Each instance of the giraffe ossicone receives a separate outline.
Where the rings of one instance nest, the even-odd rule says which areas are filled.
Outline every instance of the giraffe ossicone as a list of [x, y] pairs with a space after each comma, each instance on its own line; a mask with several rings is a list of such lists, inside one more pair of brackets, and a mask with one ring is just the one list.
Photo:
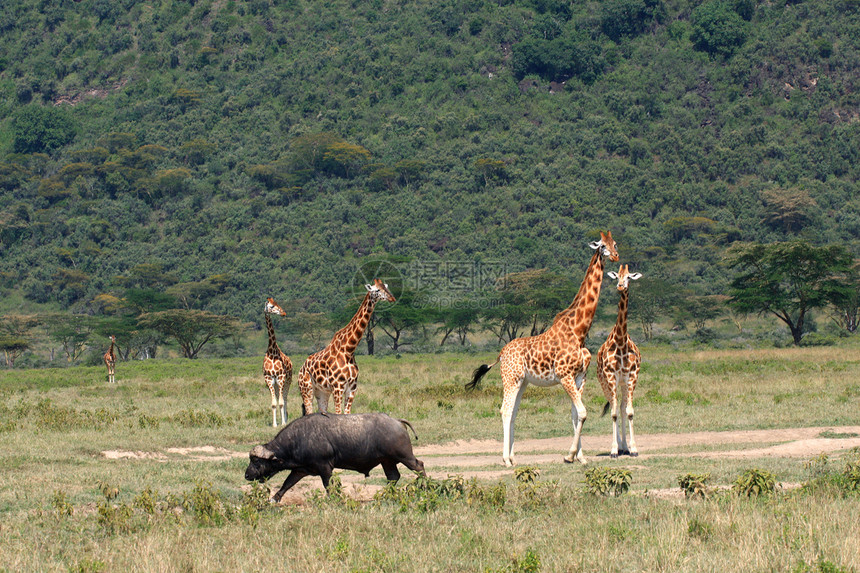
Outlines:
[[376, 303], [380, 301], [396, 302], [395, 297], [391, 293], [387, 285], [377, 278], [372, 283], [365, 285], [367, 292], [356, 313], [346, 326], [335, 333], [330, 343], [324, 348], [308, 357], [300, 369], [298, 383], [302, 398], [303, 415], [313, 413], [313, 399], [316, 398], [320, 412], [327, 412], [329, 397], [334, 397], [335, 414], [350, 413], [357, 385], [358, 369], [354, 357], [355, 350], [370, 322]]
[[286, 399], [292, 380], [292, 363], [289, 357], [281, 351], [277, 344], [274, 327], [269, 314], [275, 314], [284, 317], [287, 313], [269, 296], [264, 307], [264, 313], [268, 334], [268, 347], [264, 358], [263, 371], [265, 382], [271, 393], [272, 423], [273, 428], [278, 426], [277, 418], [280, 411], [282, 424], [287, 424], [287, 416]]
[[[617, 289], [620, 293], [617, 320], [607, 339], [599, 349], [597, 357], [597, 376], [607, 401], [602, 416], [611, 411], [613, 430], [613, 436], [610, 454], [610, 458], [617, 458], [619, 454], [628, 454], [633, 457], [638, 456], [633, 430], [634, 410], [632, 404], [633, 394], [638, 378], [641, 362], [640, 351], [630, 338], [627, 327], [629, 282], [641, 278], [641, 273], [630, 273], [628, 265], [621, 265], [618, 273], [610, 272], [606, 275], [617, 281]], [[622, 421], [620, 435], [618, 420], [619, 409], [623, 411], [627, 421], [626, 426]], [[620, 406], [617, 400], [620, 393]]]
[[496, 364], [501, 363], [501, 374], [503, 385], [503, 402], [500, 410], [503, 424], [503, 460], [506, 466], [514, 466], [514, 425], [521, 399], [528, 384], [545, 387], [561, 384], [572, 400], [571, 416], [574, 433], [572, 446], [564, 461], [587, 463], [581, 445], [581, 432], [587, 413], [582, 397], [586, 374], [592, 356], [584, 344], [594, 318], [604, 271], [604, 256], [614, 262], [618, 261], [617, 246], [610, 233], [600, 232], [601, 240], [590, 243], [590, 247], [595, 250], [578, 291], [571, 305], [556, 315], [551, 326], [544, 332], [535, 336], [516, 338], [503, 347], [496, 362], [490, 365], [483, 365], [474, 371], [472, 380], [465, 388], [474, 388], [485, 374]]

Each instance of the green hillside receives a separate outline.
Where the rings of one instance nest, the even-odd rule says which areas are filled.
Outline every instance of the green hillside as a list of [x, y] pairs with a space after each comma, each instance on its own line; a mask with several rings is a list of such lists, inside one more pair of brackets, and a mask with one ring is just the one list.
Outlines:
[[[453, 279], [433, 265], [497, 265], [507, 272], [546, 268], [579, 284], [598, 230], [612, 229], [624, 262], [691, 294], [721, 294], [730, 278], [721, 262], [725, 249], [736, 241], [773, 242], [799, 237], [817, 245], [837, 243], [860, 255], [860, 4], [857, 0], [761, 1], [610, 0], [599, 2], [548, 0], [252, 1], [3, 0], [0, 14], [0, 289], [17, 306], [97, 313], [131, 287], [169, 292], [195, 307], [260, 323], [264, 296], [294, 303], [293, 309], [331, 313], [347, 304], [356, 273], [365, 262], [388, 258], [416, 289]], [[487, 286], [474, 278], [451, 289]]]

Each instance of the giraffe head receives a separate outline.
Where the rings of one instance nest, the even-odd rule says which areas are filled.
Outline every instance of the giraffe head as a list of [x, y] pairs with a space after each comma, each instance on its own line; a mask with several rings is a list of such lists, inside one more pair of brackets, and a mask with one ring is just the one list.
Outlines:
[[286, 313], [270, 296], [267, 301], [264, 309], [265, 313], [277, 314], [281, 316], [286, 316]]
[[366, 284], [365, 286], [370, 295], [373, 302], [377, 302], [380, 300], [384, 300], [390, 302], [395, 302], [396, 300], [389, 290], [387, 284], [383, 283], [380, 279], [376, 278], [373, 284]]
[[611, 231], [609, 231], [605, 234], [600, 231], [601, 237], [600, 241], [596, 241], [589, 244], [592, 249], [600, 249], [601, 255], [609, 257], [610, 261], [615, 262], [619, 260], [616, 244], [611, 235]]
[[115, 343], [115, 337], [114, 335], [110, 335], [110, 337], [109, 337], [111, 341], [111, 343]]
[[620, 291], [624, 291], [628, 289], [630, 280], [637, 280], [642, 277], [641, 273], [630, 273], [629, 270], [628, 265], [621, 265], [618, 273], [612, 272], [611, 271], [606, 274], [613, 279], [617, 279], [617, 289]]

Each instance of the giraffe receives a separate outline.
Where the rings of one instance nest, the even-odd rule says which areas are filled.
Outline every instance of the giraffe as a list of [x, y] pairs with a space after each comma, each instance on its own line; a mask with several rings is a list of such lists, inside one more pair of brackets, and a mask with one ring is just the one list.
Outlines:
[[[613, 424], [613, 439], [610, 454], [611, 458], [617, 458], [619, 453], [637, 457], [638, 453], [635, 443], [632, 422], [634, 414], [632, 399], [641, 363], [641, 356], [637, 347], [629, 337], [627, 327], [629, 281], [637, 280], [643, 276], [639, 273], [629, 273], [628, 265], [621, 265], [617, 274], [613, 272], [606, 273], [610, 278], [617, 279], [617, 288], [620, 294], [617, 321], [607, 339], [600, 348], [597, 355], [597, 375], [607, 401], [602, 414], [604, 415], [611, 409]], [[629, 430], [629, 449], [624, 425], [622, 421], [620, 438], [618, 430], [618, 410], [617, 393], [621, 394], [620, 409], [624, 410], [627, 417]]]
[[111, 344], [107, 352], [103, 355], [103, 360], [107, 367], [108, 373], [108, 383], [115, 383], [115, 367], [116, 357], [114, 351], [115, 339], [115, 335], [110, 335]]
[[280, 410], [282, 423], [287, 424], [286, 396], [292, 381], [292, 361], [280, 349], [277, 344], [273, 324], [270, 318], [269, 314], [277, 314], [281, 316], [286, 316], [286, 312], [269, 296], [264, 308], [264, 313], [268, 334], [268, 346], [265, 356], [263, 366], [264, 379], [271, 393], [272, 402], [271, 404], [273, 420], [272, 427], [277, 427], [277, 414]]
[[309, 356], [301, 368], [298, 381], [303, 403], [303, 415], [313, 413], [312, 398], [316, 397], [320, 411], [326, 413], [329, 397], [334, 394], [335, 414], [350, 413], [357, 383], [358, 369], [354, 357], [354, 352], [368, 325], [376, 303], [381, 300], [395, 302], [395, 298], [381, 280], [374, 278], [374, 283], [365, 285], [367, 292], [357, 312], [347, 325], [336, 333], [330, 343], [323, 349]]
[[601, 233], [601, 239], [589, 245], [595, 250], [582, 283], [571, 305], [556, 316], [551, 326], [539, 335], [514, 339], [503, 347], [496, 361], [489, 365], [483, 365], [474, 371], [472, 381], [466, 385], [467, 389], [474, 388], [491, 368], [500, 362], [503, 387], [503, 401], [500, 409], [503, 427], [503, 461], [507, 467], [515, 465], [513, 451], [515, 418], [525, 389], [529, 383], [542, 387], [561, 384], [572, 400], [571, 414], [574, 431], [573, 443], [565, 461], [587, 463], [581, 447], [581, 432], [587, 413], [582, 400], [582, 393], [591, 355], [584, 342], [593, 321], [603, 277], [604, 255], [614, 262], [618, 260], [617, 248], [610, 232]]

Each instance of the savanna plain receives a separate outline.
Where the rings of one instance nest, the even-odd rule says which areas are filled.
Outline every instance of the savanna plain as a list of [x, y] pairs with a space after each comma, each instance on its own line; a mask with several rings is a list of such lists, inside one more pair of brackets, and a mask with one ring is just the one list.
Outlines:
[[[0, 571], [855, 571], [860, 570], [860, 493], [846, 475], [860, 457], [860, 346], [852, 339], [838, 346], [776, 349], [675, 349], [669, 346], [642, 347], [644, 361], [634, 401], [639, 457], [610, 459], [611, 420], [600, 416], [604, 401], [592, 364], [586, 384], [587, 419], [582, 440], [589, 465], [562, 463], [571, 440], [570, 401], [561, 388], [528, 388], [516, 422], [517, 468], [501, 465], [500, 380], [495, 369], [474, 392], [463, 389], [474, 367], [495, 360], [494, 353], [449, 353], [357, 358], [361, 373], [353, 412], [381, 411], [410, 421], [417, 431], [416, 456], [424, 461], [429, 477], [422, 480], [404, 468], [397, 487], [387, 485], [380, 467], [368, 477], [339, 471], [327, 497], [316, 478], [306, 478], [277, 506], [267, 503], [269, 488], [278, 488], [286, 472], [259, 486], [242, 479], [249, 449], [275, 435], [259, 358], [150, 360], [118, 363], [115, 385], [107, 384], [104, 368], [88, 367], [2, 371], [0, 382]], [[739, 485], [751, 470], [775, 480], [774, 492], [759, 495]], [[600, 492], [587, 477], [625, 475], [629, 487]], [[301, 413], [296, 383], [287, 395], [290, 419]], [[678, 487], [682, 476], [699, 478], [701, 496]]]

